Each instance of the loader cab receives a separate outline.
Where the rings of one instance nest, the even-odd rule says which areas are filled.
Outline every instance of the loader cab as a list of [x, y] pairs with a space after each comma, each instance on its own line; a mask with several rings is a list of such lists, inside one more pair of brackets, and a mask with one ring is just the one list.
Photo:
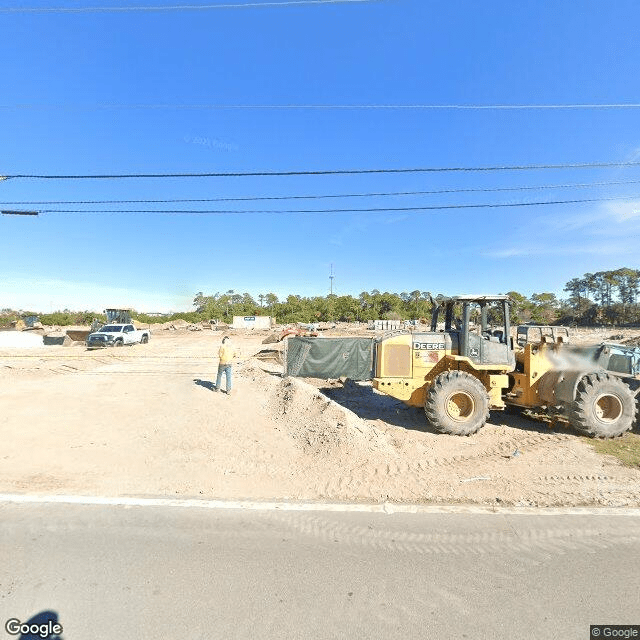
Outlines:
[[510, 324], [510, 298], [504, 295], [494, 296], [471, 296], [437, 297], [433, 302], [431, 330], [450, 334], [454, 343], [458, 342], [458, 355], [469, 358], [473, 363], [480, 365], [508, 365], [515, 367], [514, 347]]
[[107, 320], [107, 324], [127, 324], [132, 322], [131, 313], [131, 309], [105, 309], [104, 312]]

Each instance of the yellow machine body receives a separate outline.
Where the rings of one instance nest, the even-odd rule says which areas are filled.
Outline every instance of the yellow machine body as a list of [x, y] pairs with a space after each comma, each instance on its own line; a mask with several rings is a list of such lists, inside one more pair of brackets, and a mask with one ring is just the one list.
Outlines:
[[549, 377], [547, 374], [553, 369], [553, 365], [548, 356], [550, 347], [544, 344], [537, 345], [527, 344], [524, 349], [516, 352], [516, 371], [512, 372], [513, 385], [509, 393], [509, 403], [529, 408], [539, 407], [547, 404], [544, 398], [548, 399], [547, 390]]
[[564, 351], [563, 340], [555, 342], [550, 341], [534, 344], [526, 344], [523, 349], [516, 352], [516, 369], [509, 375], [513, 381], [506, 398], [508, 404], [530, 409], [542, 407], [567, 406], [575, 400], [578, 384], [582, 378], [594, 372], [594, 365], [583, 358], [572, 356], [570, 352]]
[[[510, 326], [510, 301], [507, 296], [464, 296], [433, 299], [431, 332], [389, 335], [375, 344], [373, 387], [411, 406], [423, 407], [428, 421], [438, 431], [455, 435], [471, 435], [484, 425], [491, 409], [504, 409], [507, 405], [534, 410], [556, 421], [567, 422], [579, 431], [593, 437], [616, 437], [631, 429], [637, 412], [635, 395], [622, 381], [563, 345], [566, 337], [558, 331], [540, 332], [539, 343], [532, 340], [533, 326], [517, 333], [523, 339], [516, 350]], [[444, 330], [440, 330], [442, 313]]]
[[425, 400], [425, 393], [431, 385], [436, 376], [446, 371], [455, 370], [465, 371], [473, 375], [483, 383], [489, 395], [491, 408], [500, 409], [505, 407], [503, 396], [510, 384], [508, 373], [513, 367], [508, 364], [500, 365], [475, 363], [469, 358], [458, 355], [457, 335], [439, 332], [420, 334], [406, 334], [394, 335], [379, 342], [376, 347], [374, 388], [411, 406], [423, 407]]

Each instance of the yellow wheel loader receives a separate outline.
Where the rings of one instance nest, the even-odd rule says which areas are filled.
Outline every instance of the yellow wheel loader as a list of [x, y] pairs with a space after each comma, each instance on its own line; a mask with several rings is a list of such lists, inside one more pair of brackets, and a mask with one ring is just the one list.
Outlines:
[[[560, 343], [527, 344], [516, 352], [510, 325], [510, 299], [505, 295], [441, 297], [432, 300], [433, 308], [430, 332], [394, 332], [378, 340], [369, 340], [370, 349], [349, 339], [340, 346], [334, 348], [332, 339], [314, 338], [291, 338], [285, 356], [285, 373], [322, 378], [343, 375], [355, 379], [371, 379], [374, 388], [411, 406], [423, 407], [428, 421], [439, 432], [467, 436], [475, 433], [485, 424], [491, 410], [508, 408], [531, 409], [552, 417], [554, 422], [566, 422], [587, 435], [604, 438], [617, 436], [632, 428], [636, 407], [636, 400], [632, 391], [617, 378], [587, 359], [571, 358]], [[361, 366], [369, 356], [368, 368]], [[360, 377], [353, 378], [351, 371], [357, 372]]]
[[[620, 435], [632, 428], [636, 409], [636, 400], [632, 392], [619, 379], [585, 359], [575, 357], [563, 347], [562, 341], [526, 345], [516, 352], [509, 322], [510, 300], [507, 296], [458, 296], [434, 300], [431, 332], [398, 335], [383, 339], [376, 346], [374, 387], [411, 405], [424, 407], [427, 419], [439, 432], [463, 435], [473, 434], [485, 424], [490, 410], [512, 407], [542, 411], [556, 421], [565, 422], [587, 435], [606, 438]], [[438, 324], [443, 314], [444, 324]]]

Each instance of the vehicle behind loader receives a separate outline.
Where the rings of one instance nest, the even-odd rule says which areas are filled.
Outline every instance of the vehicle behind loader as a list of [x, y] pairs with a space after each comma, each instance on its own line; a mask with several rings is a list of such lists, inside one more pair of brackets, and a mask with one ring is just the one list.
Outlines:
[[[571, 337], [568, 327], [522, 325], [517, 328], [517, 339], [518, 345], [524, 348], [528, 343], [536, 346], [532, 348], [534, 354], [538, 347], [551, 344], [555, 345], [549, 356], [553, 360], [559, 360], [581, 365], [588, 369], [595, 367], [606, 370], [609, 375], [621, 381], [629, 388], [636, 399], [640, 397], [640, 347], [606, 342], [596, 346], [584, 346], [570, 345]], [[640, 424], [640, 407], [636, 416], [636, 424]], [[516, 353], [517, 359], [523, 359], [523, 354]]]

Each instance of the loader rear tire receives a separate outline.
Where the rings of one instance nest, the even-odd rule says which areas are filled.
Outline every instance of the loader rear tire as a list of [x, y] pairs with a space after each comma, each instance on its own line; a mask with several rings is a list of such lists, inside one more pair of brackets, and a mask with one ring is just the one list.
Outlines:
[[455, 435], [470, 435], [478, 431], [485, 423], [489, 416], [489, 397], [483, 384], [471, 374], [463, 371], [454, 370], [443, 373], [436, 377], [431, 388], [427, 390], [424, 408], [428, 422], [439, 432]]
[[569, 420], [572, 426], [582, 433], [591, 437], [608, 438], [619, 436], [631, 429], [636, 415], [636, 400], [631, 389], [618, 378], [604, 373], [592, 373], [582, 378], [578, 385], [575, 399], [568, 411]]

